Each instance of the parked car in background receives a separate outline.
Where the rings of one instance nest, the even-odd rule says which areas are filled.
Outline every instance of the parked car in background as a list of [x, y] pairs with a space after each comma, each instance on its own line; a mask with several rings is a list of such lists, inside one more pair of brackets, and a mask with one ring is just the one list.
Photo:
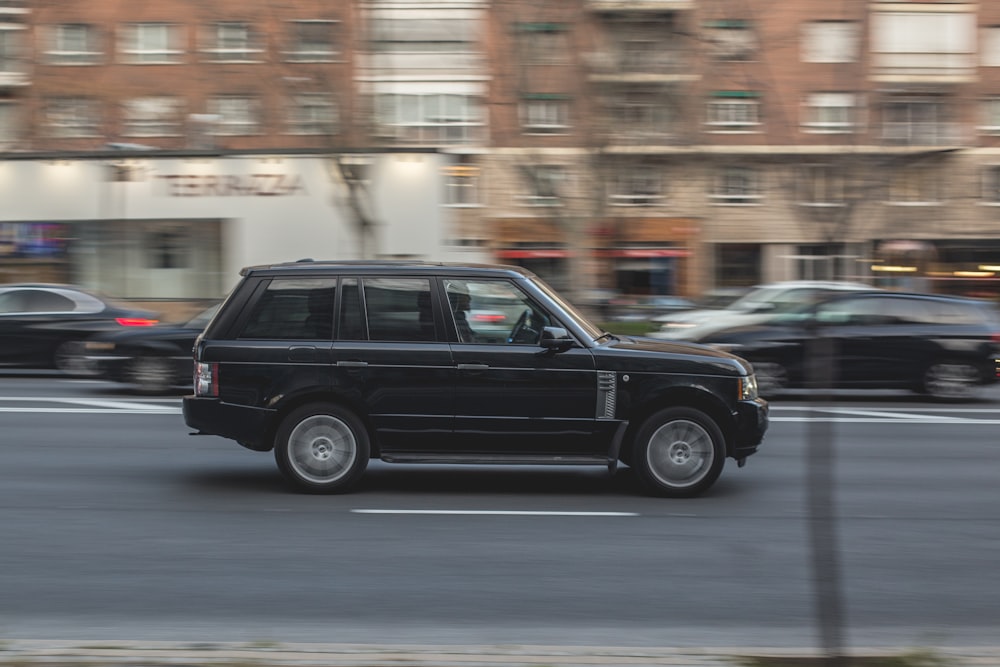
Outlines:
[[695, 341], [703, 338], [715, 331], [735, 326], [754, 324], [765, 321], [777, 314], [796, 311], [825, 295], [838, 292], [873, 290], [870, 286], [860, 283], [833, 281], [788, 281], [758, 285], [722, 309], [696, 309], [659, 318], [660, 329], [651, 333], [652, 337], [684, 341]]
[[[297, 488], [308, 492], [344, 492], [359, 481], [372, 457], [390, 463], [545, 465], [582, 465], [614, 469], [620, 461], [630, 466], [650, 494], [684, 498], [702, 493], [716, 481], [728, 457], [742, 465], [757, 449], [768, 426], [768, 403], [759, 398], [749, 362], [708, 347], [613, 335], [599, 328], [531, 272], [512, 267], [411, 262], [306, 262], [250, 267], [194, 345], [195, 392], [182, 400], [185, 423], [200, 434], [226, 437], [253, 451], [273, 451], [279, 471]], [[505, 314], [504, 322], [473, 322], [467, 310]]]
[[683, 297], [670, 295], [638, 296], [630, 301], [624, 302], [612, 309], [611, 316], [611, 321], [649, 321], [656, 317], [669, 313], [677, 313], [695, 308], [695, 303]]
[[[764, 323], [713, 331], [696, 340], [739, 355], [753, 363], [762, 395], [772, 395], [785, 388], [804, 386], [861, 389], [906, 389], [944, 399], [959, 399], [974, 396], [976, 388], [997, 382], [1000, 371], [1000, 312], [991, 301], [937, 295], [883, 291], [828, 294], [811, 306], [776, 316]], [[820, 338], [830, 340], [832, 348], [829, 381], [810, 372], [820, 360], [811, 354], [810, 341]]]
[[128, 384], [139, 392], [152, 394], [168, 392], [173, 387], [185, 386], [190, 387], [192, 382], [192, 351], [195, 340], [218, 309], [218, 303], [187, 321], [179, 323], [164, 323], [144, 328], [102, 332], [91, 337], [82, 343], [83, 366], [101, 379]]
[[158, 314], [148, 310], [131, 306], [75, 286], [54, 284], [21, 283], [0, 285], [0, 366], [46, 369], [55, 368], [69, 372], [80, 371], [80, 342], [98, 332], [127, 330], [148, 327], [158, 323]]

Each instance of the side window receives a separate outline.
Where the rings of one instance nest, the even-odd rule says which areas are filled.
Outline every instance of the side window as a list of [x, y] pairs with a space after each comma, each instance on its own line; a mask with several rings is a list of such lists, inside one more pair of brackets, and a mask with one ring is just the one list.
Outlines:
[[550, 324], [550, 318], [513, 284], [504, 280], [474, 280], [451, 279], [443, 281], [459, 341], [469, 343], [506, 344], [519, 344], [534, 345], [539, 343], [542, 328]]
[[436, 336], [431, 296], [430, 280], [421, 278], [365, 278], [363, 282], [364, 298], [367, 314], [369, 340], [398, 342], [417, 341], [435, 341]]
[[364, 330], [364, 318], [361, 307], [360, 288], [357, 278], [346, 278], [341, 281], [341, 299], [340, 303], [338, 340], [362, 340], [366, 338]]
[[334, 295], [336, 286], [336, 279], [308, 279], [274, 278], [253, 305], [251, 312], [238, 338], [286, 340], [317, 339], [329, 340], [332, 336]]
[[23, 296], [24, 290], [12, 290], [0, 294], [0, 313], [17, 313], [25, 311], [24, 300]]
[[71, 299], [63, 295], [41, 290], [33, 290], [25, 292], [26, 299], [25, 310], [29, 312], [47, 313], [64, 312], [72, 312], [77, 309], [75, 302]]

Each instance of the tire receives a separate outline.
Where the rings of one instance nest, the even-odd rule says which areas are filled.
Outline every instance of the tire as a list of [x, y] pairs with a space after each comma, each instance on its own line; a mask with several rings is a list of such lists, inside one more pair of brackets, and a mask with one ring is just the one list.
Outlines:
[[56, 368], [64, 373], [73, 376], [85, 376], [93, 374], [94, 369], [84, 356], [83, 342], [73, 341], [61, 343], [56, 349], [53, 358], [53, 363]]
[[720, 428], [708, 415], [696, 409], [684, 407], [675, 407], [662, 410], [652, 415], [639, 427], [633, 443], [632, 463], [647, 491], [656, 496], [681, 498], [697, 496], [712, 486], [722, 472], [726, 456], [724, 439]]
[[367, 467], [370, 455], [370, 445], [367, 430], [355, 414], [337, 405], [320, 403], [304, 405], [292, 411], [280, 424], [275, 438], [275, 458], [279, 469], [286, 479], [300, 490], [311, 493], [340, 493], [348, 491], [362, 476]]
[[782, 364], [772, 361], [751, 362], [757, 379], [758, 391], [762, 396], [773, 395], [787, 388], [789, 382], [788, 371]]
[[974, 394], [980, 378], [978, 370], [973, 365], [958, 361], [939, 361], [931, 364], [924, 373], [921, 389], [923, 393], [938, 399], [958, 400], [971, 398]]
[[175, 375], [170, 359], [164, 357], [147, 355], [134, 358], [129, 363], [125, 373], [125, 381], [139, 391], [148, 394], [160, 394], [165, 393], [174, 385]]

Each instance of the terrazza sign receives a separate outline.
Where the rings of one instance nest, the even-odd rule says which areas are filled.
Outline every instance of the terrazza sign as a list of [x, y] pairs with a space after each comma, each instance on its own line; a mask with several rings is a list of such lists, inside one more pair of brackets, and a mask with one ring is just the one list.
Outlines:
[[167, 174], [157, 176], [164, 189], [164, 195], [172, 197], [262, 196], [290, 196], [307, 194], [300, 175], [294, 174], [209, 175], [205, 174]]

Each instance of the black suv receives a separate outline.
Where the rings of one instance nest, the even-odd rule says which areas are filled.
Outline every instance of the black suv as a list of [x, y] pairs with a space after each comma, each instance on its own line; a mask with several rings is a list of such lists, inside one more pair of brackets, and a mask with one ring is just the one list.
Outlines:
[[[908, 389], [937, 398], [957, 400], [974, 396], [978, 388], [1000, 380], [1000, 313], [992, 301], [930, 294], [872, 291], [831, 294], [798, 311], [778, 315], [763, 323], [718, 330], [693, 340], [738, 354], [753, 363], [763, 395], [794, 387], [869, 389]], [[825, 340], [830, 362], [825, 373], [817, 364], [819, 356], [811, 352], [810, 341]]]
[[635, 468], [651, 493], [679, 497], [696, 495], [714, 484], [729, 456], [741, 465], [757, 448], [768, 426], [768, 404], [759, 398], [750, 364], [731, 354], [694, 345], [616, 336], [599, 329], [533, 274], [514, 267], [394, 262], [303, 262], [245, 268], [242, 279], [194, 345], [195, 394], [184, 398], [184, 421], [199, 434], [224, 436], [254, 451], [274, 450], [279, 470], [301, 490], [341, 493], [361, 477], [371, 457], [399, 463], [565, 464], [616, 466], [619, 460]]

